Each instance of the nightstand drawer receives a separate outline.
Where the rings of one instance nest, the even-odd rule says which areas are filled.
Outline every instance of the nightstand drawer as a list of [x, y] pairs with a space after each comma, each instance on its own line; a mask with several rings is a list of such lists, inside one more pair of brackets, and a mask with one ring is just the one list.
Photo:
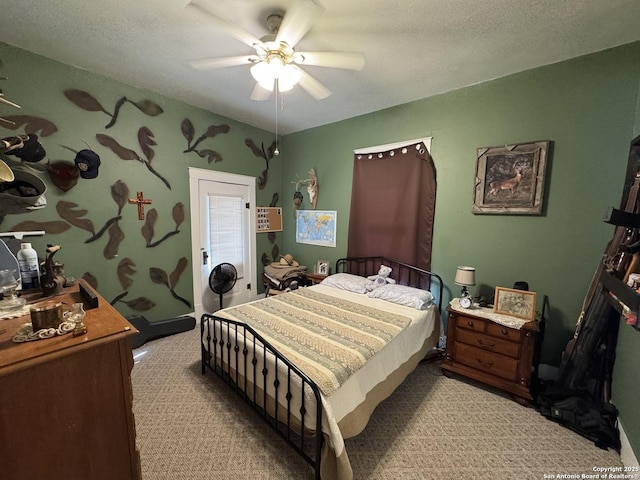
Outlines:
[[462, 329], [471, 330], [476, 332], [480, 332], [485, 333], [485, 321], [481, 319], [473, 318], [462, 316], [458, 316], [456, 319], [456, 324], [458, 328]]
[[519, 360], [490, 352], [461, 343], [456, 342], [455, 349], [455, 361], [473, 368], [510, 380], [515, 380]]
[[480, 348], [487, 351], [494, 352], [509, 356], [517, 359], [519, 357], [520, 349], [520, 345], [513, 342], [467, 330], [459, 329], [456, 334], [456, 340], [469, 345]]
[[495, 336], [501, 338], [507, 339], [514, 342], [520, 342], [521, 338], [521, 330], [512, 329], [495, 323], [489, 323], [487, 326], [487, 333]]

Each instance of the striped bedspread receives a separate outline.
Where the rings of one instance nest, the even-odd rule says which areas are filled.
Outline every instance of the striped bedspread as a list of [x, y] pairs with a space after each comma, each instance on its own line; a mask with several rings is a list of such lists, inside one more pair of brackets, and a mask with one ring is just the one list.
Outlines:
[[217, 316], [249, 324], [277, 349], [315, 382], [326, 397], [336, 390], [354, 373], [411, 323], [411, 319], [405, 316], [382, 311], [368, 306], [320, 293], [308, 288], [302, 288], [286, 294], [266, 298], [259, 301], [232, 307], [216, 312]]

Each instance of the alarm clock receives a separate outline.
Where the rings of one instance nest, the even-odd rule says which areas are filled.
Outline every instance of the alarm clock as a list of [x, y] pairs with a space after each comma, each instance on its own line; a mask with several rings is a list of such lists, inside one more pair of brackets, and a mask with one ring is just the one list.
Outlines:
[[472, 298], [469, 296], [462, 296], [459, 301], [461, 307], [466, 308], [466, 309], [471, 308], [473, 301], [472, 303]]

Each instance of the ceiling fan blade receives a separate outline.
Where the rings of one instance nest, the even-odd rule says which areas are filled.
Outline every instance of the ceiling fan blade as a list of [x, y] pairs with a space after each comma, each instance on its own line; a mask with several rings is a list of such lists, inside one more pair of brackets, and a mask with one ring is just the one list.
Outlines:
[[213, 58], [189, 61], [189, 64], [195, 69], [200, 70], [204, 70], [221, 68], [244, 65], [252, 64], [252, 60], [257, 57], [249, 55], [245, 55], [243, 56], [237, 56]]
[[217, 25], [225, 30], [230, 35], [251, 47], [255, 47], [257, 45], [261, 45], [262, 43], [256, 36], [248, 32], [241, 27], [223, 18], [196, 2], [192, 1], [186, 5], [186, 8], [190, 8], [200, 13], [205, 15]]
[[365, 59], [364, 55], [360, 53], [344, 52], [296, 52], [294, 58], [297, 63], [303, 65], [311, 65], [325, 67], [338, 68], [354, 70], [360, 70], [364, 69]]
[[250, 96], [251, 99], [255, 101], [265, 101], [269, 99], [271, 95], [272, 92], [266, 89], [259, 84], [257, 82]]
[[312, 0], [295, 0], [292, 6], [285, 14], [276, 36], [276, 42], [284, 41], [289, 47], [294, 47], [298, 42], [308, 31], [311, 27], [315, 18], [316, 18], [324, 12], [324, 7]]
[[323, 85], [317, 80], [302, 69], [299, 69], [301, 74], [299, 85], [313, 97], [317, 100], [321, 100], [331, 95], [331, 91]]

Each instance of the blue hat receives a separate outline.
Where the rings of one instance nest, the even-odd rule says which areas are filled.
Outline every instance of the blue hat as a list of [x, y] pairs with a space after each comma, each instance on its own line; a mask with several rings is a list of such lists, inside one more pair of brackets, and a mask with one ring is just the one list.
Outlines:
[[101, 163], [100, 158], [94, 151], [87, 149], [85, 149], [78, 152], [75, 158], [75, 163], [80, 172], [80, 176], [85, 179], [92, 179], [98, 177], [98, 168]]

